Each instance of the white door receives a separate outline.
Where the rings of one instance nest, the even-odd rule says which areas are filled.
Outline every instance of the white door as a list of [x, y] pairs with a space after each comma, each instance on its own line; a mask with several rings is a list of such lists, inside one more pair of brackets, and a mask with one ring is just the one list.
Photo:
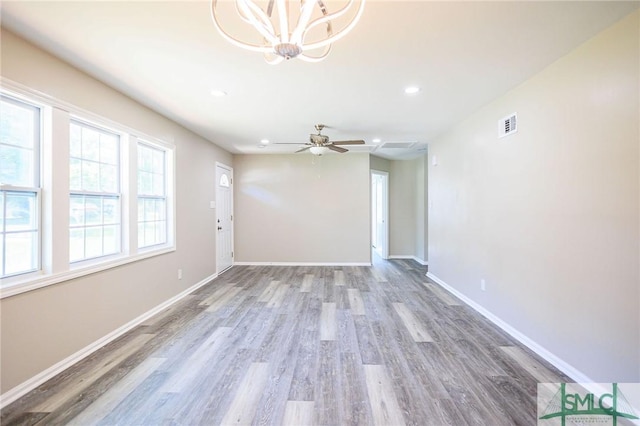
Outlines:
[[378, 255], [384, 259], [388, 259], [388, 173], [380, 171], [371, 171], [371, 188], [372, 194], [371, 198], [372, 204], [372, 248]]
[[216, 166], [216, 182], [217, 188], [216, 193], [217, 215], [217, 274], [221, 273], [233, 265], [233, 171], [230, 167], [217, 163]]

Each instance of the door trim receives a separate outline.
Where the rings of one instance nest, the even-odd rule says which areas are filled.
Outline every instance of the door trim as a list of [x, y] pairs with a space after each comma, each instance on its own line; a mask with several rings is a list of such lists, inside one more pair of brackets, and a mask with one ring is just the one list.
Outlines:
[[220, 269], [218, 246], [218, 232], [215, 233], [216, 237], [215, 248], [216, 246], [216, 272], [218, 275], [231, 268], [234, 264], [234, 225], [235, 221], [233, 220], [234, 216], [234, 198], [233, 167], [221, 162], [216, 161], [215, 166], [216, 208], [216, 223], [213, 225], [217, 226], [219, 215], [218, 201], [220, 201], [218, 195], [219, 195], [218, 168], [226, 169], [229, 173], [231, 181], [230, 186], [230, 213], [232, 218], [231, 221], [230, 233], [231, 253], [231, 262], [229, 266], [222, 269]]
[[[371, 182], [373, 182], [373, 175], [382, 175], [384, 184], [383, 189], [383, 199], [382, 206], [384, 222], [383, 231], [382, 229], [384, 243], [381, 252], [381, 257], [384, 259], [389, 259], [389, 172], [372, 169], [370, 170]], [[373, 198], [372, 196], [371, 203], [371, 221], [373, 221]], [[372, 193], [373, 187], [373, 183], [371, 183], [370, 190]]]

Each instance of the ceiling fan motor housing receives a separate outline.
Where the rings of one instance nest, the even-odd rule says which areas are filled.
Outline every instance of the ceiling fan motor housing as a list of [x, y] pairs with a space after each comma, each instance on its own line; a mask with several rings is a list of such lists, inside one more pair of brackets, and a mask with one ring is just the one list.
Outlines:
[[329, 140], [328, 136], [319, 134], [310, 134], [310, 142], [314, 144], [315, 145], [323, 145], [328, 144]]

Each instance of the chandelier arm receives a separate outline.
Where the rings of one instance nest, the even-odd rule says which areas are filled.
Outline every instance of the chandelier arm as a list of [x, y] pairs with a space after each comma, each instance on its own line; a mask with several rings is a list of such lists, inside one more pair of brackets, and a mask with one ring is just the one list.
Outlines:
[[273, 7], [274, 7], [275, 0], [269, 0], [269, 2], [267, 8], [266, 14], [270, 17], [272, 16]]
[[323, 1], [321, 0], [316, 0], [316, 2], [319, 6], [322, 12], [322, 16], [314, 20], [307, 26], [307, 30], [326, 22], [340, 17], [350, 10], [356, 0], [349, 0], [347, 4], [344, 7], [337, 11], [332, 13], [328, 13]]
[[[328, 44], [330, 44], [340, 39], [353, 29], [358, 22], [363, 12], [364, 8], [365, 0], [361, 0], [357, 13], [353, 20], [346, 26], [326, 39], [321, 41], [303, 45], [303, 50], [310, 50], [322, 47]], [[339, 11], [325, 16], [326, 17], [319, 18], [310, 24], [304, 32], [302, 39], [304, 43], [305, 36], [310, 29], [325, 22], [329, 21], [345, 13], [352, 3], [353, 4], [354, 0], [350, 0], [349, 4]]]
[[279, 16], [280, 28], [280, 43], [288, 43], [289, 41], [288, 13], [288, 4], [287, 0], [277, 0], [277, 7]]
[[295, 29], [292, 34], [291, 38], [291, 42], [300, 45], [302, 44], [302, 35], [304, 32], [307, 25], [311, 18], [317, 0], [302, 0], [303, 4], [301, 8], [301, 12]]
[[307, 54], [301, 53], [296, 57], [306, 62], [310, 62], [313, 63], [322, 61], [323, 59], [327, 57], [331, 50], [332, 45], [330, 43], [329, 45], [325, 46], [325, 51], [319, 56], [311, 56]]
[[273, 45], [278, 44], [279, 42], [274, 29], [273, 25], [263, 10], [250, 0], [236, 0], [237, 4], [239, 4], [246, 17], [248, 18], [250, 23], [254, 26], [267, 41]]
[[273, 50], [271, 46], [267, 46], [248, 43], [237, 39], [230, 35], [223, 29], [218, 20], [215, 10], [218, 0], [212, 0], [210, 10], [211, 17], [215, 27], [225, 40], [238, 47], [252, 51], [259, 52], [263, 53], [268, 52]]
[[[257, 21], [251, 19], [248, 14], [249, 10], [245, 10], [240, 7], [241, 4], [246, 7], [246, 0], [235, 0], [234, 3], [236, 11], [242, 21], [255, 27], [256, 26], [255, 22]], [[265, 19], [266, 18], [262, 16], [258, 16], [262, 19], [262, 23], [258, 23], [264, 28], [268, 31], [270, 31], [275, 34], [275, 31], [269, 18]], [[270, 0], [269, 7], [270, 7], [275, 0]], [[267, 11], [267, 15], [270, 17], [269, 11]], [[255, 13], [251, 13], [252, 16], [255, 17]], [[250, 4], [254, 6], [252, 1]]]

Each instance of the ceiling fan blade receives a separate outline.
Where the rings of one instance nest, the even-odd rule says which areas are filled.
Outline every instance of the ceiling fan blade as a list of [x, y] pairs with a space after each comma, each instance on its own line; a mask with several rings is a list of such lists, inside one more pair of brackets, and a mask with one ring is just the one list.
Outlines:
[[365, 144], [365, 141], [363, 140], [347, 140], [343, 141], [335, 141], [331, 143], [334, 145], [354, 145]]
[[336, 146], [332, 145], [334, 144], [330, 144], [328, 145], [324, 145], [328, 148], [334, 151], [342, 153], [348, 152], [348, 149], [343, 148]]
[[311, 148], [311, 146], [306, 146], [308, 147], [305, 147], [294, 152], [297, 153], [302, 152], [307, 150]]

